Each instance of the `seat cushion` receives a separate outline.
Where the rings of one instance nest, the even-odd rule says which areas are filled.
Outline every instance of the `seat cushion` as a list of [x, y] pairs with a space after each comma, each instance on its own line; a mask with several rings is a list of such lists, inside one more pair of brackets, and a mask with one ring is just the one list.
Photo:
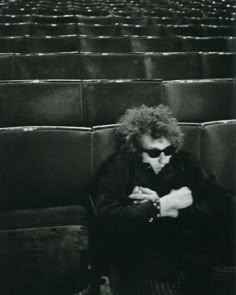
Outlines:
[[32, 228], [48, 227], [53, 226], [57, 226], [80, 225], [87, 226], [88, 222], [88, 212], [84, 207], [76, 205], [78, 206], [66, 206], [37, 209], [30, 209], [12, 210], [0, 211], [0, 231]]
[[73, 294], [87, 287], [88, 271], [87, 251], [88, 245], [88, 232], [86, 226], [76, 225], [58, 226], [39, 228], [4, 231], [0, 231], [0, 256], [2, 272], [0, 278], [0, 294], [11, 295], [18, 295], [16, 294], [27, 295], [32, 294], [36, 295], [46, 294], [44, 295], [57, 294], [64, 295]]

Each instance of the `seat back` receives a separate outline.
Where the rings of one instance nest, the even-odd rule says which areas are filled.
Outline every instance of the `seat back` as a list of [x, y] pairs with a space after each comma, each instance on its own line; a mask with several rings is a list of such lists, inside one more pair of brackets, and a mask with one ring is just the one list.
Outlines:
[[202, 165], [206, 168], [206, 170], [215, 175], [218, 182], [225, 187], [232, 190], [236, 195], [236, 184], [235, 180], [236, 170], [236, 120], [231, 121], [206, 123], [203, 124], [201, 147], [201, 161]]
[[60, 36], [40, 37], [36, 37], [30, 36], [25, 38], [25, 45], [24, 52], [21, 53], [44, 53], [63, 52], [74, 52], [79, 51], [79, 38], [75, 36]]
[[201, 122], [219, 120], [224, 120], [236, 118], [236, 112], [233, 106], [234, 100], [234, 83], [232, 79], [222, 79], [220, 80], [203, 80], [171, 81], [163, 82], [163, 92], [162, 90], [163, 103], [169, 106], [173, 110], [173, 114], [181, 121], [186, 122]]
[[88, 187], [91, 175], [91, 130], [88, 128], [52, 127], [20, 127], [16, 128], [4, 128], [0, 130], [0, 164], [1, 186], [1, 194], [0, 205], [2, 210], [36, 208], [42, 208], [77, 204], [84, 205], [88, 199]]
[[53, 126], [83, 126], [82, 117], [82, 81], [62, 81], [58, 82], [42, 81], [39, 82], [35, 81], [22, 81], [20, 82], [0, 83], [0, 127], [40, 125]]
[[78, 55], [71, 53], [69, 54], [56, 53], [52, 54], [32, 54], [18, 55], [14, 56], [14, 79], [18, 80], [27, 79], [25, 80], [36, 79], [78, 79], [79, 77]]
[[156, 36], [142, 37], [132, 36], [131, 39], [132, 51], [135, 52], [176, 52], [180, 51], [180, 45], [179, 38], [175, 37], [167, 38], [169, 37], [154, 37]]
[[22, 36], [16, 36], [14, 37], [0, 37], [0, 52], [3, 53], [23, 53], [25, 48], [24, 39], [24, 37]]
[[13, 56], [9, 54], [1, 54], [0, 57], [0, 80], [9, 80], [13, 79]]
[[151, 54], [151, 53], [144, 54], [144, 59], [146, 75], [146, 79], [161, 79], [165, 80], [186, 79], [198, 79], [202, 78], [201, 66], [200, 62], [200, 58], [199, 54], [195, 53], [175, 53], [155, 53]]
[[143, 62], [143, 56], [139, 54], [115, 54], [109, 53], [111, 54], [80, 54], [80, 70], [81, 70], [80, 74], [82, 79], [141, 79], [145, 78], [145, 74]]
[[110, 124], [114, 124], [127, 108], [135, 107], [144, 104], [148, 106], [155, 106], [161, 103], [161, 81], [150, 81], [120, 80], [116, 81], [110, 80], [105, 81], [84, 81], [83, 86], [83, 110], [84, 108], [83, 119], [86, 125], [86, 126]]
[[104, 53], [110, 53], [108, 52], [119, 53], [132, 52], [129, 38], [121, 37], [111, 37], [105, 36], [101, 37], [88, 37], [90, 36], [83, 37], [81, 36], [79, 42], [80, 40], [80, 52], [92, 52], [97, 53], [95, 52]]
[[205, 53], [201, 54], [201, 60], [203, 71], [203, 78], [209, 79], [216, 78], [230, 78], [235, 77], [236, 69], [236, 54], [235, 52], [233, 53]]

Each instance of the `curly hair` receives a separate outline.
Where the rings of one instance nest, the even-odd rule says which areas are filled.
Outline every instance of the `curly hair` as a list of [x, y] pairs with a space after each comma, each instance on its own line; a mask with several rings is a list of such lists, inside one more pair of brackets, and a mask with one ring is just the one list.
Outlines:
[[123, 142], [122, 148], [125, 152], [133, 154], [138, 154], [140, 146], [140, 139], [142, 135], [146, 134], [150, 134], [151, 137], [155, 139], [162, 137], [166, 137], [177, 150], [181, 148], [183, 144], [183, 134], [178, 124], [177, 120], [173, 117], [172, 112], [170, 108], [161, 104], [156, 107], [148, 107], [144, 105], [126, 110], [125, 114], [121, 116], [117, 123], [120, 124], [117, 128], [117, 132], [122, 136]]

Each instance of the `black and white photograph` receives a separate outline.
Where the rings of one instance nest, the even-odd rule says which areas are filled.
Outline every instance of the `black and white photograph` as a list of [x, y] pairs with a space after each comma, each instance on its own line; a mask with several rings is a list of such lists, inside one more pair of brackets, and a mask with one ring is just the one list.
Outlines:
[[0, 295], [236, 295], [236, 0], [11, 0], [0, 0]]

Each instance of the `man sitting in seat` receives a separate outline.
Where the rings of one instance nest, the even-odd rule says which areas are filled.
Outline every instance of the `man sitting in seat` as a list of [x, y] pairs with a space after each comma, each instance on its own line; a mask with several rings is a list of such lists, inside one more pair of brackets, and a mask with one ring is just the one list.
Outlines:
[[230, 195], [214, 181], [213, 177], [207, 174], [189, 154], [181, 150], [184, 140], [183, 134], [176, 120], [168, 107], [161, 105], [157, 107], [149, 107], [143, 106], [127, 110], [124, 116], [120, 118], [117, 130], [123, 140], [119, 152], [111, 157], [102, 170], [96, 184], [97, 209], [99, 221], [105, 237], [105, 250], [108, 254], [111, 285], [114, 295], [158, 295], [203, 294], [205, 286], [205, 292], [209, 292], [205, 278], [210, 272], [213, 266], [224, 262], [222, 250], [226, 244], [226, 233], [229, 229], [232, 221], [233, 207]]

